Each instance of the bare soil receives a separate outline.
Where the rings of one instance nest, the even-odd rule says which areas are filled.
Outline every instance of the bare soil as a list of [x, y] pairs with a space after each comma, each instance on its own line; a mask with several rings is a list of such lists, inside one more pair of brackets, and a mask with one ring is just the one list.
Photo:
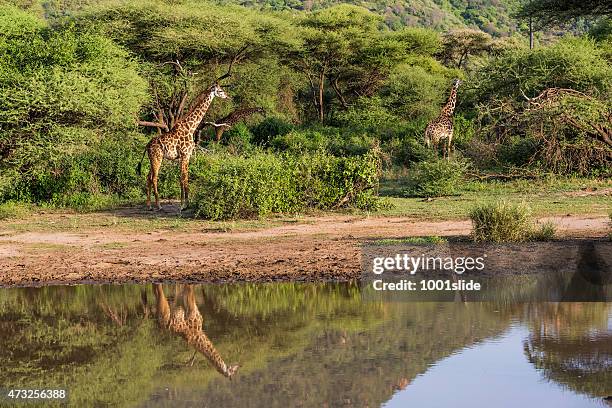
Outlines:
[[[469, 236], [471, 226], [469, 221], [421, 221], [404, 217], [374, 217], [335, 215], [319, 217], [307, 217], [293, 223], [250, 230], [224, 232], [209, 228], [200, 230], [180, 231], [161, 229], [150, 231], [122, 229], [111, 226], [74, 228], [67, 230], [49, 231], [34, 229], [22, 231], [0, 227], [0, 286], [90, 283], [115, 283], [176, 280], [210, 282], [295, 280], [300, 281], [331, 280], [346, 280], [358, 277], [360, 273], [360, 245], [371, 240], [420, 236]], [[542, 219], [556, 223], [559, 236], [567, 238], [600, 238], [610, 234], [609, 219], [601, 216], [567, 216]], [[152, 217], [139, 209], [123, 209], [120, 216], [141, 217]], [[63, 215], [55, 213], [36, 215], [47, 223]], [[169, 212], [152, 216], [175, 216]]]

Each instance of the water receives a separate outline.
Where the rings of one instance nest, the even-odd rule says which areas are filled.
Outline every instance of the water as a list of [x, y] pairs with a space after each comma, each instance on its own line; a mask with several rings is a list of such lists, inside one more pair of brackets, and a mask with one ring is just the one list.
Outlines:
[[70, 406], [180, 407], [321, 406], [514, 407], [518, 406], [607, 407], [604, 397], [612, 395], [612, 303], [537, 303], [385, 302], [363, 301], [358, 284], [319, 284], [279, 283], [230, 285], [163, 285], [83, 286], [0, 289], [1, 387], [40, 388], [68, 388]]

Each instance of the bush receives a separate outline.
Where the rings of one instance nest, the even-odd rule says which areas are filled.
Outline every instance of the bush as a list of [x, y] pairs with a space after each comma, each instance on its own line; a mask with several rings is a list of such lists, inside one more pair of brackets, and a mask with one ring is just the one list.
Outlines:
[[286, 154], [282, 155], [260, 152], [249, 157], [222, 155], [208, 156], [194, 175], [193, 202], [196, 216], [214, 220], [243, 218], [264, 216], [271, 213], [289, 213], [303, 211], [309, 209], [330, 209], [342, 207], [354, 207], [366, 209], [374, 209], [378, 201], [371, 191], [378, 183], [380, 167], [379, 153], [374, 150], [362, 156], [346, 158], [338, 158], [322, 152], [306, 154], [299, 156]]
[[498, 202], [491, 204], [486, 204], [475, 208], [470, 211], [470, 216], [473, 226], [472, 237], [477, 242], [481, 242], [486, 241], [498, 243], [507, 242], [521, 242], [529, 240], [548, 240], [553, 238], [555, 233], [555, 226], [551, 223], [547, 223], [543, 224], [540, 230], [536, 231], [530, 217], [531, 211], [523, 204], [516, 205], [503, 202]]
[[[0, 6], [0, 127], [0, 202], [11, 199], [62, 204], [83, 202], [85, 193], [101, 193], [107, 181], [99, 179], [92, 161], [104, 168], [104, 160], [92, 160], [93, 148], [98, 147], [101, 140], [118, 134], [125, 135], [134, 125], [134, 117], [147, 98], [147, 82], [139, 76], [137, 64], [126, 51], [107, 38], [88, 32], [78, 32], [70, 25], [50, 28], [45, 21], [12, 7]], [[107, 158], [114, 161], [121, 160], [117, 151], [108, 153]], [[103, 177], [116, 177], [122, 183], [125, 175], [112, 172]], [[76, 196], [65, 200], [66, 195]]]
[[7, 202], [0, 204], [0, 220], [12, 218], [21, 218], [25, 216], [30, 213], [30, 209], [27, 204], [11, 201], [7, 201]]
[[252, 141], [256, 144], [262, 146], [268, 146], [273, 139], [277, 136], [282, 136], [287, 134], [294, 129], [294, 125], [278, 117], [267, 117], [251, 130], [253, 136]]
[[435, 197], [452, 195], [456, 193], [460, 185], [467, 166], [466, 162], [439, 160], [416, 163], [410, 167], [410, 171], [408, 179], [408, 187], [404, 192], [405, 196], [420, 197]]
[[[145, 185], [144, 177], [136, 175], [136, 165], [140, 159], [143, 151], [143, 144], [133, 137], [121, 137], [108, 138], [98, 141], [91, 141], [89, 147], [73, 152], [67, 152], [57, 157], [48, 158], [45, 162], [22, 173], [11, 173], [8, 177], [11, 183], [0, 187], [0, 201], [15, 200], [49, 204], [55, 206], [66, 206], [78, 209], [99, 209], [118, 201], [134, 200], [142, 197]], [[166, 165], [160, 175], [160, 192], [171, 191], [174, 195], [178, 194], [178, 170], [166, 171]]]
[[547, 241], [551, 240], [555, 237], [556, 233], [556, 227], [554, 223], [548, 221], [541, 225], [539, 230], [534, 231], [531, 238], [532, 240], [541, 241]]
[[497, 202], [492, 204], [487, 204], [476, 207], [470, 211], [470, 216], [473, 226], [472, 236], [476, 242], [489, 241], [498, 243], [503, 242], [520, 242], [529, 239], [532, 233], [532, 227], [529, 209], [523, 205], [515, 205], [504, 202]]
[[[466, 89], [464, 100], [475, 105], [478, 111], [478, 127], [481, 133], [487, 135], [491, 143], [509, 145], [502, 150], [502, 159], [509, 159], [511, 164], [521, 164], [532, 162], [557, 173], [586, 175], [605, 171], [612, 156], [612, 150], [605, 140], [610, 131], [610, 106], [609, 101], [612, 97], [612, 65], [607, 57], [606, 42], [598, 43], [588, 38], [567, 37], [548, 47], [542, 47], [535, 50], [517, 50], [506, 52], [492, 59], [477, 72], [473, 82], [479, 84], [478, 88]], [[516, 143], [515, 138], [525, 139], [525, 143]], [[532, 98], [529, 102], [524, 97]]]

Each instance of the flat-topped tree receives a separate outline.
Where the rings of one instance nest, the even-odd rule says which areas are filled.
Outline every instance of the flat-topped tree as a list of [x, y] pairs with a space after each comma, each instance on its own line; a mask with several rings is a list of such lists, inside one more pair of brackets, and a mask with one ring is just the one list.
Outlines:
[[163, 159], [179, 161], [181, 173], [180, 181], [181, 191], [181, 207], [188, 204], [189, 187], [188, 182], [188, 168], [190, 159], [195, 149], [196, 144], [194, 139], [194, 135], [215, 97], [224, 99], [228, 97], [220, 85], [221, 80], [230, 77], [233, 65], [239, 57], [238, 53], [230, 64], [227, 73], [216, 79], [213, 85], [208, 88], [206, 92], [196, 98], [196, 102], [190, 111], [179, 119], [172, 129], [155, 137], [147, 144], [143, 157], [138, 165], [138, 173], [140, 174], [142, 161], [145, 153], [149, 156], [150, 168], [147, 178], [147, 207], [151, 209], [151, 189], [153, 189], [157, 209], [161, 209], [157, 185], [159, 172]]
[[[143, 77], [147, 78], [150, 84], [151, 93], [148, 104], [144, 106], [139, 117], [140, 124], [157, 128], [158, 132], [171, 130], [187, 109], [191, 97], [206, 91], [210, 85], [209, 79], [236, 54], [241, 53], [240, 67], [236, 67], [235, 83], [238, 90], [235, 94], [238, 101], [270, 99], [265, 106], [276, 106], [275, 93], [260, 94], [259, 84], [274, 76], [274, 69], [259, 76], [254, 80], [243, 75], [261, 60], [268, 61], [281, 44], [290, 41], [293, 35], [288, 21], [244, 7], [192, 2], [170, 2], [151, 0], [137, 0], [126, 2], [103, 2], [99, 6], [87, 8], [77, 15], [74, 23], [86, 29], [95, 29], [131, 51], [139, 59]], [[275, 90], [279, 87], [274, 83]]]
[[612, 16], [612, 2], [604, 0], [531, 0], [523, 4], [517, 14], [518, 18], [532, 18], [538, 20], [541, 26], [549, 26], [561, 23], [567, 22], [573, 19], [582, 17], [591, 19], [601, 17]]

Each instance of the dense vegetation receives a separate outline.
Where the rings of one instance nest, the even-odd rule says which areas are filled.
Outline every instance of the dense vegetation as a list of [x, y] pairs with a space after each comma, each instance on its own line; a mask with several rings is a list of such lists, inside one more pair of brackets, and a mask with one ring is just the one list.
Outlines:
[[[477, 12], [474, 2], [453, 1], [440, 7], [456, 18], [455, 23], [436, 24], [404, 19], [398, 25], [378, 3], [368, 9], [349, 4], [262, 2], [244, 6], [196, 1], [143, 0], [90, 2], [57, 1], [3, 3], [0, 13], [0, 202], [16, 200], [86, 208], [105, 206], [113, 202], [143, 199], [144, 179], [134, 171], [145, 144], [159, 129], [172, 127], [232, 60], [236, 61], [227, 88], [233, 99], [214, 102], [205, 120], [213, 120], [239, 108], [259, 106], [266, 109], [226, 132], [220, 146], [210, 142], [210, 129], [200, 130], [207, 153], [198, 152], [191, 167], [197, 214], [213, 219], [351, 206], [376, 209], [374, 195], [381, 172], [405, 167], [411, 175], [404, 194], [419, 196], [451, 195], [464, 176], [488, 170], [503, 172], [520, 167], [525, 175], [541, 171], [609, 177], [612, 154], [612, 31], [605, 15], [593, 24], [589, 35], [569, 36], [530, 51], [520, 36], [499, 38], [499, 32], [523, 21], [486, 15], [487, 7]], [[423, 146], [423, 127], [439, 113], [453, 77], [464, 79], [455, 116], [455, 163], [438, 163], [435, 153]], [[162, 168], [161, 194], [171, 198], [178, 193], [177, 170]], [[506, 2], [492, 9], [516, 9], [514, 2]], [[413, 25], [454, 30], [442, 32]], [[490, 22], [497, 30], [485, 29]]]

